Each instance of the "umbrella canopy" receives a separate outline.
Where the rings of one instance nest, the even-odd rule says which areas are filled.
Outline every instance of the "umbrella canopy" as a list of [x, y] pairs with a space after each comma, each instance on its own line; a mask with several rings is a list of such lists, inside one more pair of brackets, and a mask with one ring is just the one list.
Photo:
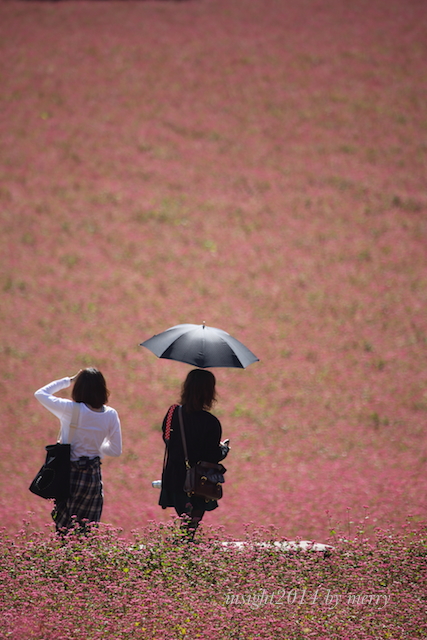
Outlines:
[[204, 325], [182, 324], [172, 327], [139, 344], [147, 348], [160, 358], [170, 359], [193, 365], [200, 368], [217, 367], [245, 368], [252, 363], [259, 360], [247, 347], [224, 331], [220, 329]]

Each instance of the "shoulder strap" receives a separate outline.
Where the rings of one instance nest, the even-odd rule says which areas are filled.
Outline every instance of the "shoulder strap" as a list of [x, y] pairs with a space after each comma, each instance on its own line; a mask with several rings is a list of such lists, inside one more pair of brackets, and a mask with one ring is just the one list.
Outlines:
[[178, 411], [179, 418], [180, 424], [181, 434], [183, 446], [185, 459], [185, 463], [187, 468], [190, 468], [186, 443], [186, 441], [183, 422], [182, 411], [182, 405], [180, 405]]
[[167, 443], [170, 439], [171, 429], [171, 425], [173, 416], [175, 409], [180, 406], [177, 404], [173, 404], [169, 409], [167, 414], [166, 421], [164, 438]]
[[163, 471], [165, 470], [168, 458], [168, 447], [172, 429], [171, 428], [172, 420], [175, 409], [180, 406], [178, 404], [174, 404], [170, 406], [167, 414], [166, 421], [164, 437], [165, 445], [165, 449], [163, 463]]
[[71, 421], [69, 426], [68, 441], [70, 443], [74, 434], [76, 427], [77, 429], [79, 417], [80, 411], [80, 403], [76, 402], [73, 402], [73, 405]]

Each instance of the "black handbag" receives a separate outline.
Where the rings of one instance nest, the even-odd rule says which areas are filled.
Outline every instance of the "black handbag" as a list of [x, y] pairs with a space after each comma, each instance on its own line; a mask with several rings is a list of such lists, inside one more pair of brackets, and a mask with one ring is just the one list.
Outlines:
[[224, 476], [226, 469], [222, 464], [213, 463], [201, 461], [191, 466], [189, 462], [186, 443], [182, 414], [182, 405], [178, 410], [179, 419], [185, 459], [186, 469], [186, 476], [183, 489], [190, 496], [203, 497], [207, 501], [220, 499], [223, 495], [222, 485], [225, 481]]
[[[33, 480], [29, 488], [31, 492], [45, 499], [54, 498], [58, 500], [64, 500], [68, 498], [70, 494], [70, 454], [71, 448], [70, 444], [62, 444], [58, 442], [55, 444], [46, 446], [46, 458], [45, 462]], [[72, 416], [69, 431], [69, 435], [68, 440], [71, 440], [73, 431], [77, 426], [79, 415], [80, 407], [79, 403], [74, 403]]]

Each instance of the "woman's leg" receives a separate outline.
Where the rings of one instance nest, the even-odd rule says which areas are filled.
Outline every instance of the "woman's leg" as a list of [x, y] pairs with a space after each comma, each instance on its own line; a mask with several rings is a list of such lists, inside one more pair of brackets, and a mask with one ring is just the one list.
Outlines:
[[190, 501], [186, 504], [184, 513], [179, 513], [177, 508], [175, 508], [177, 513], [181, 519], [181, 529], [187, 539], [193, 540], [196, 531], [204, 515], [205, 510], [201, 509], [195, 509]]
[[67, 530], [69, 526], [70, 519], [67, 504], [68, 500], [64, 500], [60, 501], [55, 499], [54, 503], [54, 507], [51, 513], [52, 518], [55, 524], [57, 533], [61, 533]]
[[193, 539], [196, 531], [204, 515], [205, 511], [201, 510], [193, 509], [191, 514], [191, 518], [187, 528], [189, 534], [191, 538], [192, 539]]

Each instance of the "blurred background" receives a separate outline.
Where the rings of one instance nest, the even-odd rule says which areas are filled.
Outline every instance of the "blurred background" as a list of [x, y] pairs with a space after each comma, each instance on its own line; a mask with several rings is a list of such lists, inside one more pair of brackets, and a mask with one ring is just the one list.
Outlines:
[[219, 398], [215, 411], [232, 446], [221, 506], [205, 520], [241, 537], [245, 523], [276, 526], [281, 536], [322, 539], [341, 524], [348, 530], [363, 519], [368, 528], [426, 519], [427, 318], [426, 185], [427, 130], [426, 99], [427, 76], [426, 7], [416, 0], [332, 0], [325, 5], [314, 0], [63, 1], [0, 2], [1, 101], [0, 130], [1, 370], [0, 523], [13, 533], [28, 519], [36, 529], [50, 522], [50, 505], [27, 490], [44, 457], [42, 448], [57, 437], [58, 421], [38, 404], [32, 393], [41, 386], [92, 364], [103, 371], [122, 422], [124, 455], [104, 462], [105, 503], [103, 520], [130, 532], [152, 520], [169, 520], [173, 510], [161, 511], [151, 481], [160, 478], [163, 456], [160, 425], [170, 404], [176, 402], [189, 365], [158, 359], [138, 343], [178, 323], [205, 324], [228, 331], [261, 359], [246, 370], [216, 369]]

